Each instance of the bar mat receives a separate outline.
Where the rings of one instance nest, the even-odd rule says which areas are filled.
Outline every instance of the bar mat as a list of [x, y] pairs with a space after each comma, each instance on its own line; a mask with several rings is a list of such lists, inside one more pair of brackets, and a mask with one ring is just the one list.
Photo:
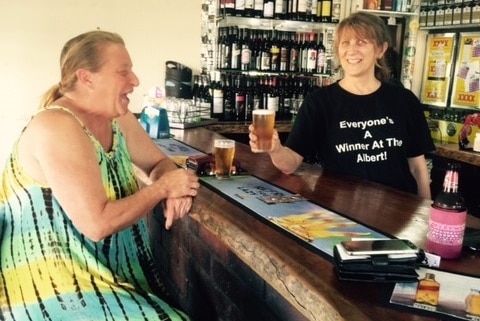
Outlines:
[[[289, 236], [293, 236], [303, 245], [315, 251], [333, 258], [333, 246], [342, 241], [357, 237], [391, 238], [385, 235], [342, 216], [337, 213], [316, 204], [286, 190], [273, 185], [261, 179], [251, 175], [238, 175], [226, 180], [219, 180], [212, 176], [200, 177], [202, 184], [235, 203], [268, 224], [288, 232]], [[162, 151], [172, 158], [187, 158], [192, 155], [207, 154], [173, 138], [154, 140]]]

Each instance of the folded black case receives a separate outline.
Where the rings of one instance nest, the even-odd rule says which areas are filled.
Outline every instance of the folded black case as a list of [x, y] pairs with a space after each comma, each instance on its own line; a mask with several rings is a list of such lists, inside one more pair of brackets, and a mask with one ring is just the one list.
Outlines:
[[361, 256], [349, 255], [343, 248], [342, 244], [337, 244], [333, 251], [334, 265], [338, 278], [342, 280], [347, 280], [369, 282], [417, 282], [418, 276], [416, 269], [423, 256], [423, 251], [416, 254], [402, 255], [377, 255]]

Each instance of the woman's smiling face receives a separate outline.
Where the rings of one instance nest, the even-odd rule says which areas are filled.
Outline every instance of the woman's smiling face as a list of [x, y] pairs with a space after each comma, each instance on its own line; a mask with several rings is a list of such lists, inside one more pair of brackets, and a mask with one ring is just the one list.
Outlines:
[[366, 75], [374, 75], [376, 60], [382, 57], [386, 46], [378, 48], [374, 40], [364, 37], [354, 30], [347, 29], [342, 32], [339, 38], [338, 45], [338, 56], [340, 60], [340, 63], [344, 71], [346, 76], [360, 77]]

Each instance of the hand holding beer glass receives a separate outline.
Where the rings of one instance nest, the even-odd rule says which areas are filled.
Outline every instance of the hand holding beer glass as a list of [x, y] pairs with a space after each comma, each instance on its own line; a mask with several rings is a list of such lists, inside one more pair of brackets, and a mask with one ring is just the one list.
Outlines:
[[228, 139], [215, 139], [214, 142], [215, 167], [215, 174], [217, 179], [226, 179], [230, 178], [233, 162], [235, 151], [235, 141]]
[[258, 152], [267, 152], [271, 150], [272, 146], [272, 137], [274, 129], [275, 119], [275, 111], [267, 109], [257, 109], [252, 111], [253, 117], [253, 123], [254, 133], [257, 137], [257, 143], [256, 141], [257, 148], [251, 151]]

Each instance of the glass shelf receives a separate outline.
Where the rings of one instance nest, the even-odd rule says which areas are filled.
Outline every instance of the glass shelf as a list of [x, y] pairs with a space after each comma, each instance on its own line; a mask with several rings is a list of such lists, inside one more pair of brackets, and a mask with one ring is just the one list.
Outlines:
[[377, 10], [363, 9], [359, 9], [359, 11], [362, 11], [366, 12], [380, 16], [387, 17], [406, 17], [417, 16], [417, 13], [413, 12], [405, 12], [395, 11]]
[[274, 29], [284, 31], [309, 31], [314, 30], [321, 29], [326, 26], [335, 27], [337, 23], [327, 22], [319, 22], [301, 21], [287, 20], [271, 19], [248, 17], [227, 16], [217, 17], [217, 21], [220, 26], [229, 26], [250, 27], [254, 27], [260, 29]]

